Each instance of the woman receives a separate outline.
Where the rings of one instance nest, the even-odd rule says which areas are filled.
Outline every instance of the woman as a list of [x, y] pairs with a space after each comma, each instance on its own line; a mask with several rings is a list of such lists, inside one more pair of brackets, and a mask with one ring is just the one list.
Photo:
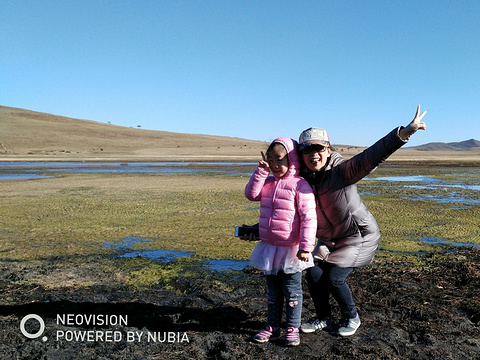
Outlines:
[[302, 332], [309, 333], [321, 329], [330, 330], [332, 322], [329, 295], [331, 294], [339, 305], [342, 317], [337, 333], [342, 336], [352, 336], [361, 324], [349, 286], [346, 282], [346, 278], [356, 267], [369, 265], [372, 261], [380, 238], [379, 228], [374, 218], [364, 205], [357, 191], [356, 183], [370, 173], [393, 153], [407, 142], [410, 136], [420, 129], [425, 130], [426, 126], [422, 119], [427, 112], [420, 113], [420, 104], [414, 118], [408, 126], [395, 129], [361, 153], [347, 160], [331, 149], [328, 134], [324, 129], [312, 127], [302, 132], [299, 139], [299, 147], [304, 165], [302, 175], [314, 188], [317, 201], [317, 245], [313, 252], [315, 262], [315, 266], [307, 269], [307, 284], [315, 306], [317, 317], [312, 318], [301, 326]]

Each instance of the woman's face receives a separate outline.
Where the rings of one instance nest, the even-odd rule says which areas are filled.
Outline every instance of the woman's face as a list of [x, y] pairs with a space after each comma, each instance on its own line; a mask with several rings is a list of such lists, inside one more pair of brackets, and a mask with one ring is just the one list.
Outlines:
[[330, 147], [326, 147], [321, 145], [313, 144], [302, 150], [302, 154], [303, 160], [305, 164], [309, 170], [315, 172], [319, 171], [323, 169], [327, 163], [328, 159], [331, 154], [331, 150]]

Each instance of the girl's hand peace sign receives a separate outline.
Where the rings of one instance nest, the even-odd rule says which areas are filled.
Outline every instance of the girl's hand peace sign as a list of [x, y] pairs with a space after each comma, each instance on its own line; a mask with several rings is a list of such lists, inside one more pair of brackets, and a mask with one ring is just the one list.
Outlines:
[[259, 166], [263, 168], [268, 171], [270, 171], [270, 168], [266, 157], [263, 151], [261, 151], [262, 159], [263, 160], [259, 161]]

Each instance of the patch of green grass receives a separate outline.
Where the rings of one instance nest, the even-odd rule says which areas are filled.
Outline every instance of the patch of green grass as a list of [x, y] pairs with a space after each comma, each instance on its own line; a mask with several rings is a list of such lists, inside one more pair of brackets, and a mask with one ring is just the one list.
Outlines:
[[[179, 276], [188, 276], [202, 272], [201, 259], [220, 259], [247, 260], [257, 242], [246, 242], [233, 237], [235, 225], [258, 223], [259, 204], [245, 199], [243, 191], [248, 178], [189, 175], [185, 176], [161, 176], [121, 174], [92, 174], [77, 176], [66, 174], [59, 178], [20, 184], [35, 184], [35, 188], [28, 187], [29, 191], [12, 196], [0, 196], [2, 211], [0, 215], [0, 252], [3, 257], [20, 261], [55, 262], [59, 265], [82, 267], [82, 261], [74, 261], [77, 257], [83, 259], [93, 255], [114, 255], [118, 250], [103, 245], [107, 243], [122, 243], [124, 238], [135, 237], [152, 240], [131, 245], [133, 250], [163, 249], [194, 252], [195, 256], [190, 259], [182, 258], [168, 264], [140, 258], [104, 261], [105, 271], [117, 271], [125, 275], [122, 281], [133, 288], [171, 286], [172, 279]], [[410, 200], [402, 197], [413, 196], [422, 190], [396, 185], [390, 182], [377, 182], [361, 181], [358, 190], [380, 194], [361, 196], [380, 226], [382, 236], [377, 258], [381, 263], [421, 264], [425, 258], [441, 252], [445, 247], [421, 242], [422, 238], [436, 238], [454, 242], [466, 242], [480, 244], [480, 229], [478, 223], [480, 208], [479, 204], [466, 207], [461, 204], [441, 204], [431, 201]], [[385, 172], [378, 170], [377, 176], [406, 175], [408, 169], [386, 168]], [[407, 174], [433, 175], [446, 174], [449, 170], [430, 169], [431, 174], [420, 173], [422, 169], [416, 168]], [[224, 291], [231, 291], [228, 281], [217, 277], [213, 285]]]
[[119, 270], [126, 274], [126, 283], [132, 290], [136, 291], [151, 287], [159, 287], [168, 289], [172, 289], [172, 280], [179, 277], [187, 277], [193, 275], [197, 275], [202, 262], [196, 259], [180, 257], [167, 263], [158, 262], [143, 258], [117, 259], [116, 264]]
[[478, 222], [480, 207], [457, 208], [458, 204], [442, 204], [429, 201], [410, 200], [391, 197], [371, 196], [364, 202], [376, 218], [382, 233], [380, 245], [383, 250], [389, 252], [412, 253], [435, 253], [445, 248], [438, 245], [425, 243], [422, 239], [431, 238], [451, 242], [480, 244], [480, 229]]
[[[200, 256], [215, 259], [247, 259], [255, 244], [236, 239], [233, 235], [235, 225], [258, 222], [258, 210], [251, 210], [252, 205], [243, 195], [242, 189], [216, 190], [214, 179], [210, 178], [212, 189], [205, 191], [178, 191], [153, 194], [148, 190], [136, 189], [120, 193], [92, 187], [77, 187], [63, 189], [53, 194], [23, 197], [6, 197], [2, 199], [3, 214], [0, 218], [2, 228], [0, 250], [8, 256], [24, 259], [46, 258], [76, 254], [97, 253], [106, 253], [114, 251], [103, 246], [105, 242], [121, 242], [125, 238], [133, 236], [152, 239], [152, 242], [136, 244], [135, 248], [152, 249], [187, 250], [194, 251]], [[193, 181], [205, 181], [205, 177], [191, 177]], [[172, 187], [174, 187], [176, 177], [172, 176]], [[138, 176], [134, 181], [142, 181], [142, 177]]]

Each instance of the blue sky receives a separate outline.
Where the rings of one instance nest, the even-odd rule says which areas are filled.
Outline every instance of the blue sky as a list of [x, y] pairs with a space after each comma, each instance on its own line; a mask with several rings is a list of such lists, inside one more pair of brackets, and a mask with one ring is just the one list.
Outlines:
[[398, 125], [406, 125], [413, 117], [417, 104], [427, 111], [427, 130], [412, 137], [410, 146], [436, 141], [451, 142], [480, 137], [480, 0], [423, 0], [277, 1], [125, 0], [110, 1], [92, 0], [1, 0], [0, 8], [0, 104], [60, 115], [146, 129], [230, 136], [269, 141], [279, 136], [297, 137], [306, 127], [315, 126], [326, 128], [333, 143], [368, 146]]

